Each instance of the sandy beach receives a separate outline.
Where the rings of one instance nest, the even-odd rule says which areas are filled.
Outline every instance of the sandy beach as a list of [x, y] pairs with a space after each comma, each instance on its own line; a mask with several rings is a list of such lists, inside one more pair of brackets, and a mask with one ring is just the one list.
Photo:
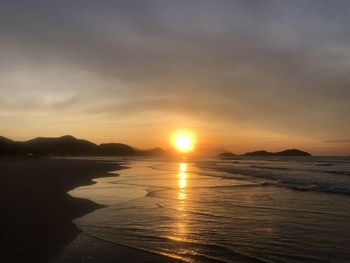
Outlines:
[[[126, 170], [117, 157], [113, 162], [110, 158], [101, 160], [44, 159], [1, 159], [0, 194], [1, 215], [0, 242], [0, 262], [47, 262], [62, 263], [87, 262], [295, 262], [348, 262], [349, 254], [347, 248], [349, 244], [348, 159], [321, 158], [286, 160], [253, 159], [206, 162], [179, 162], [148, 160], [129, 160]], [[326, 161], [331, 165], [321, 165]]]
[[67, 244], [73, 241], [80, 231], [71, 221], [103, 206], [91, 201], [72, 197], [66, 193], [77, 186], [92, 184], [92, 178], [109, 176], [108, 172], [118, 170], [123, 167], [115, 163], [96, 161], [52, 159], [17, 159], [2, 158], [0, 162], [0, 216], [1, 220], [0, 231], [0, 262], [49, 262], [57, 256]]

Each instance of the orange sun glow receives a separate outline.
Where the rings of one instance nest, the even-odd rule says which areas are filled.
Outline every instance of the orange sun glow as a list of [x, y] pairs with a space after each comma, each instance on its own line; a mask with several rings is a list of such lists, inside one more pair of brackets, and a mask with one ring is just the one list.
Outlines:
[[192, 151], [194, 149], [196, 140], [193, 132], [182, 130], [178, 130], [171, 135], [171, 142], [174, 148], [178, 151], [183, 153]]

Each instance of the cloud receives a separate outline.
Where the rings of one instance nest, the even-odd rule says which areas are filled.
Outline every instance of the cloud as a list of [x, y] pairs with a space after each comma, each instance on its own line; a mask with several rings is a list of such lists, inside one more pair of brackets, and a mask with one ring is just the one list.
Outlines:
[[1, 111], [15, 109], [21, 111], [49, 109], [53, 111], [59, 110], [75, 116], [99, 116], [109, 118], [134, 118], [141, 115], [157, 113], [157, 117], [174, 113], [198, 120], [204, 124], [214, 122], [226, 123], [222, 129], [227, 130], [233, 125], [296, 135], [315, 136], [322, 138], [341, 138], [350, 132], [349, 83], [350, 49], [348, 31], [350, 5], [349, 1], [267, 1], [263, 3], [256, 1], [106, 1], [38, 1], [22, 2], [13, 0], [0, 2], [0, 76]]

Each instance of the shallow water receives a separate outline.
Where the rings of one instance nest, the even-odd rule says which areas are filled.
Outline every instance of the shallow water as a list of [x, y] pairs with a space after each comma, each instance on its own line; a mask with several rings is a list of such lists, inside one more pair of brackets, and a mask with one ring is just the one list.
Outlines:
[[[346, 194], [334, 193], [329, 191], [333, 181], [337, 184], [342, 181], [341, 192], [348, 187], [345, 179], [348, 167], [346, 163], [317, 166], [308, 161], [292, 160], [211, 160], [190, 162], [142, 161], [128, 162], [129, 169], [118, 171], [119, 176], [97, 179], [97, 184], [76, 189], [69, 193], [75, 196], [89, 199], [107, 206], [75, 221], [78, 226], [88, 235], [99, 239], [181, 259], [188, 262], [350, 262], [350, 197]], [[288, 188], [292, 185], [310, 186], [312, 182], [316, 186], [306, 189], [311, 191], [298, 191]], [[336, 173], [326, 173], [331, 169], [342, 172]], [[300, 179], [302, 175], [312, 177], [311, 180], [304, 178]], [[329, 177], [328, 185], [324, 176]], [[327, 192], [322, 192], [327, 185]]]

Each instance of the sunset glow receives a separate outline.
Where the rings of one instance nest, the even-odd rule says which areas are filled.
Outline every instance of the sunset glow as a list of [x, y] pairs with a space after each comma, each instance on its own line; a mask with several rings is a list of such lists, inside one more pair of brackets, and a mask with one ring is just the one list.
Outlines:
[[312, 0], [308, 1], [180, 0], [55, 1], [39, 0], [30, 1], [0, 0], [0, 245], [0, 262], [115, 262], [271, 262], [350, 262], [350, 124], [350, 33], [350, 0]]
[[194, 149], [196, 140], [194, 135], [192, 132], [181, 130], [174, 132], [171, 136], [171, 142], [174, 148], [178, 151], [183, 153], [192, 151]]

